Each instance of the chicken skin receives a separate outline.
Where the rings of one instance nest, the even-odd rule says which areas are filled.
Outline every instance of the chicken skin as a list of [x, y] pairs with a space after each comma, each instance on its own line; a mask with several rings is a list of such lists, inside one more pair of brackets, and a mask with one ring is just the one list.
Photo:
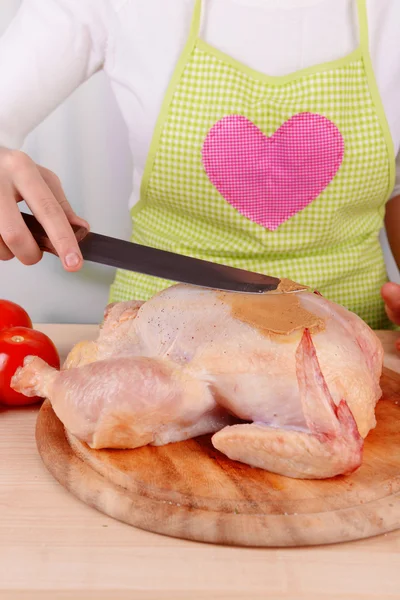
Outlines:
[[326, 478], [355, 471], [361, 464], [364, 439], [375, 424], [375, 406], [381, 395], [380, 381], [384, 351], [376, 335], [358, 316], [312, 292], [307, 291], [264, 295], [235, 294], [177, 284], [144, 303], [126, 302], [108, 306], [97, 342], [82, 342], [73, 348], [61, 371], [54, 370], [40, 359], [30, 357], [14, 376], [12, 387], [28, 396], [38, 395], [49, 399], [55, 412], [68, 431], [92, 448], [136, 448], [147, 444], [162, 445], [212, 433], [212, 442], [216, 449], [236, 461], [294, 478]]

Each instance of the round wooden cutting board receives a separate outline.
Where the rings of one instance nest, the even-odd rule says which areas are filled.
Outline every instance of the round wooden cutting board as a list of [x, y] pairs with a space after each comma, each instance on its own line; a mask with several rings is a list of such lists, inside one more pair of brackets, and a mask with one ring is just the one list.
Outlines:
[[245, 546], [297, 546], [323, 544], [361, 539], [400, 528], [400, 375], [385, 369], [382, 379], [383, 398], [378, 404], [376, 412], [378, 425], [365, 442], [364, 460], [360, 470], [349, 476], [319, 481], [305, 481], [286, 478], [231, 461], [213, 448], [209, 436], [158, 448], [147, 447], [128, 451], [94, 451], [67, 434], [53, 411], [49, 402], [45, 402], [39, 414], [36, 435], [39, 452], [48, 469], [59, 482], [82, 501], [110, 516], [140, 528], [166, 535], [204, 542]]

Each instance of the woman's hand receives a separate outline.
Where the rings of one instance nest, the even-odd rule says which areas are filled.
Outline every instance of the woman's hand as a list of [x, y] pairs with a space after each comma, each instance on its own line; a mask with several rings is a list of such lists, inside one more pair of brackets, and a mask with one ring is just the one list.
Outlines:
[[76, 271], [81, 268], [83, 261], [79, 247], [70, 224], [80, 225], [89, 229], [88, 224], [76, 215], [65, 197], [59, 178], [52, 172], [36, 164], [27, 155], [22, 152], [0, 148], [0, 260], [5, 261], [15, 257], [26, 265], [34, 265], [41, 259], [42, 254], [34, 239], [23, 221], [17, 205], [19, 201], [24, 200], [32, 212], [45, 229], [67, 271]]
[[[388, 239], [392, 253], [398, 267], [400, 267], [400, 239], [399, 235], [400, 227], [400, 194], [390, 200], [386, 207], [385, 225]], [[381, 293], [386, 305], [386, 311], [389, 317], [395, 324], [400, 325], [400, 285], [392, 283], [388, 283], [383, 286]], [[396, 345], [400, 351], [400, 338]]]
[[[393, 283], [388, 283], [383, 286], [381, 293], [383, 298], [385, 302], [386, 311], [389, 317], [394, 324], [400, 325], [400, 285]], [[397, 343], [397, 346], [400, 351], [400, 338]]]

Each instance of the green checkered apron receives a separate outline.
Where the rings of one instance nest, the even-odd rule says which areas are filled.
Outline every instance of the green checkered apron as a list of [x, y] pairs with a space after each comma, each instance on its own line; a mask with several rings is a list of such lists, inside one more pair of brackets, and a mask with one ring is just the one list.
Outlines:
[[[391, 138], [375, 80], [369, 53], [366, 0], [357, 0], [360, 35], [360, 46], [347, 57], [281, 77], [272, 77], [251, 69], [203, 41], [199, 33], [205, 2], [196, 0], [190, 37], [170, 83], [156, 127], [142, 183], [140, 200], [132, 211], [133, 227], [132, 242], [258, 272], [292, 279], [317, 289], [325, 296], [357, 313], [373, 328], [390, 327], [380, 296], [380, 288], [388, 278], [379, 239], [386, 203], [394, 186], [395, 157]], [[110, 301], [146, 300], [174, 282], [119, 270], [111, 289]]]

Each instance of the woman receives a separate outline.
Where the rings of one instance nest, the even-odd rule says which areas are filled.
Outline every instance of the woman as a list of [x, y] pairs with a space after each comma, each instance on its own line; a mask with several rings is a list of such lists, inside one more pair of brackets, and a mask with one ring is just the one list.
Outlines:
[[[376, 329], [400, 324], [400, 286], [389, 284], [378, 236], [386, 215], [387, 234], [396, 260], [400, 265], [400, 175], [396, 177], [396, 159], [400, 146], [400, 121], [398, 111], [400, 96], [400, 52], [397, 42], [400, 5], [394, 0], [163, 0], [27, 0], [0, 43], [0, 146], [0, 259], [17, 258], [25, 264], [35, 264], [42, 256], [19, 215], [17, 203], [23, 197], [46, 229], [68, 271], [78, 271], [83, 261], [68, 223], [82, 223], [68, 203], [57, 177], [18, 150], [26, 134], [88, 77], [102, 67], [108, 74], [129, 130], [135, 168], [131, 202], [135, 242], [238, 267], [302, 281], [355, 312]], [[171, 282], [118, 270], [109, 300], [146, 299]]]

